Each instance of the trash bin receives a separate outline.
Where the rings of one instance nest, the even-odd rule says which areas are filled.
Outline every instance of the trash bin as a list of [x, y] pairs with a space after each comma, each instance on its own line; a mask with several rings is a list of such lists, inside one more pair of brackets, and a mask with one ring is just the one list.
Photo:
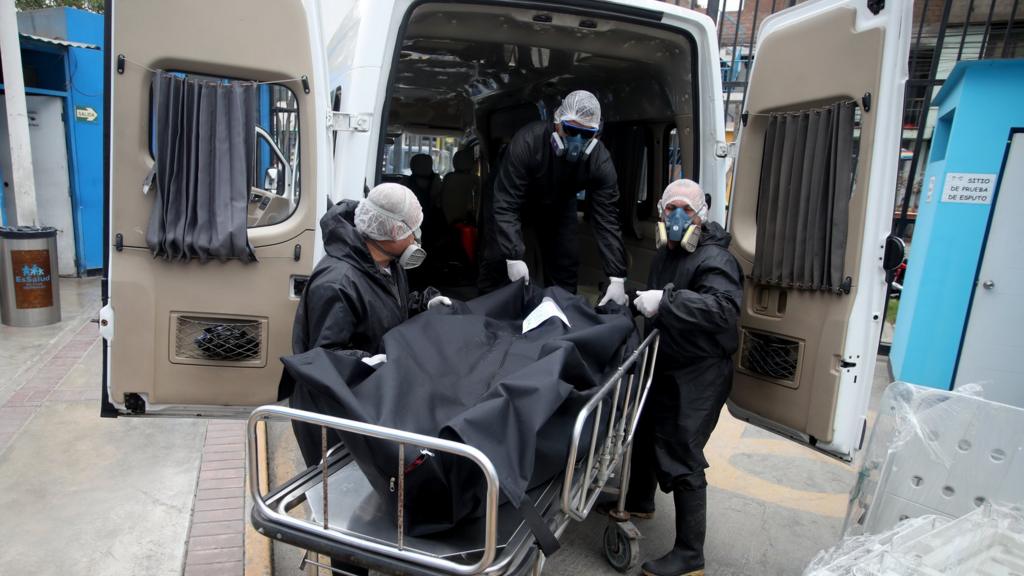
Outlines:
[[0, 227], [0, 299], [0, 320], [5, 325], [19, 327], [42, 326], [59, 322], [61, 318], [56, 229], [51, 227]]

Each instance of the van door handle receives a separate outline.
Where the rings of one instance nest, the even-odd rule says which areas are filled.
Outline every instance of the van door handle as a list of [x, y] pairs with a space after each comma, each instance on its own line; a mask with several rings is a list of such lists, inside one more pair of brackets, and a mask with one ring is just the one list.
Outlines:
[[995, 282], [991, 280], [985, 280], [982, 285], [984, 289], [990, 290], [994, 288], [995, 286]]

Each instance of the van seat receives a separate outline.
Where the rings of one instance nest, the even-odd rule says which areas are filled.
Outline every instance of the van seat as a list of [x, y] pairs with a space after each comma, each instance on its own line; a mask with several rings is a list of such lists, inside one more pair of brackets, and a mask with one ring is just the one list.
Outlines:
[[442, 206], [448, 225], [461, 221], [474, 223], [476, 219], [475, 208], [480, 187], [480, 180], [478, 176], [472, 173], [474, 157], [471, 149], [461, 149], [454, 154], [453, 161], [454, 171], [444, 177], [441, 192]]

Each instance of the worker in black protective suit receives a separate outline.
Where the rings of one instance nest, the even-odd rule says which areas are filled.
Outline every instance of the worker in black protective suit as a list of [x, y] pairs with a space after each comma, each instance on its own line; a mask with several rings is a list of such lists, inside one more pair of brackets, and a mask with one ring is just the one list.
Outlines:
[[479, 287], [484, 293], [520, 279], [530, 282], [530, 272], [525, 260], [524, 226], [537, 234], [545, 282], [550, 286], [559, 286], [573, 293], [577, 290], [579, 259], [577, 228], [577, 193], [585, 190], [592, 209], [592, 224], [610, 284], [600, 304], [613, 301], [620, 305], [628, 304], [624, 285], [627, 269], [624, 245], [619, 226], [617, 175], [609, 153], [598, 138], [601, 122], [600, 104], [593, 94], [580, 90], [568, 94], [554, 115], [554, 122], [538, 121], [526, 125], [517, 132], [503, 156], [490, 200], [483, 213], [485, 219], [483, 259], [480, 268]]
[[655, 485], [674, 496], [676, 533], [673, 550], [661, 558], [642, 564], [643, 573], [652, 576], [704, 575], [703, 547], [706, 529], [706, 482], [704, 470], [709, 466], [703, 451], [731, 389], [733, 374], [732, 356], [738, 346], [738, 327], [743, 289], [741, 268], [728, 249], [731, 236], [717, 223], [707, 221], [706, 199], [697, 182], [677, 179], [666, 188], [659, 206], [665, 226], [665, 245], [659, 249], [651, 265], [647, 291], [639, 291], [633, 304], [662, 333], [653, 381], [634, 441], [630, 483], [625, 508], [632, 516], [649, 517], [653, 514]]
[[[295, 355], [317, 347], [347, 351], [372, 366], [386, 360], [379, 350], [384, 334], [420, 310], [440, 305], [451, 305], [451, 301], [431, 288], [421, 294], [409, 291], [405, 270], [418, 266], [427, 255], [418, 243], [419, 228], [423, 219], [423, 211], [413, 192], [401, 184], [385, 183], [373, 188], [362, 201], [345, 200], [330, 208], [320, 222], [326, 254], [316, 266], [301, 297], [293, 327], [292, 348]], [[293, 429], [307, 466], [321, 460], [320, 428], [293, 422]], [[302, 408], [310, 405], [303, 396], [310, 394], [306, 388], [295, 384], [286, 372], [282, 379], [279, 399], [289, 398], [291, 407]]]

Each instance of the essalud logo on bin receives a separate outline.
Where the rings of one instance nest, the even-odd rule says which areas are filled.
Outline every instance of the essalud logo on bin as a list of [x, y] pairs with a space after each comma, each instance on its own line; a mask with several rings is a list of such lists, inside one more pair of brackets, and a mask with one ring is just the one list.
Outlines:
[[31, 265], [32, 266], [26, 265], [22, 266], [21, 275], [15, 275], [15, 282], [19, 284], [32, 284], [49, 282], [50, 278], [49, 274], [39, 266], [35, 264]]

